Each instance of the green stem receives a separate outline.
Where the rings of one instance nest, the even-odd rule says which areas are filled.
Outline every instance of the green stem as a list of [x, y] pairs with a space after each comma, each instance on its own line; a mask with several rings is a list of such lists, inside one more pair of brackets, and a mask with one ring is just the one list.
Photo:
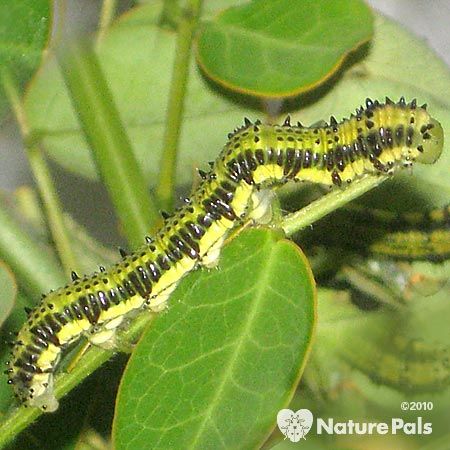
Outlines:
[[48, 165], [40, 148], [32, 138], [23, 106], [20, 97], [18, 89], [11, 75], [5, 71], [2, 74], [2, 80], [6, 94], [14, 112], [22, 134], [30, 166], [40, 194], [43, 204], [51, 234], [64, 269], [68, 276], [72, 270], [77, 270], [78, 264], [71, 245], [69, 234], [64, 224], [64, 220], [62, 206], [56, 191]]
[[[110, 350], [105, 350], [98, 347], [91, 347], [83, 357], [82, 364], [77, 364], [70, 373], [63, 373], [56, 377], [55, 384], [55, 394], [58, 399], [64, 396], [74, 388], [109, 359], [114, 353]], [[0, 448], [2, 448], [19, 434], [23, 430], [43, 414], [43, 411], [37, 408], [26, 408], [22, 406], [15, 409], [0, 422]], [[134, 320], [129, 329], [123, 331], [119, 337], [124, 344], [132, 345], [142, 333], [145, 327], [149, 325], [154, 316], [150, 315], [141, 315]]]
[[336, 190], [311, 203], [304, 208], [294, 213], [285, 216], [277, 225], [283, 229], [287, 236], [291, 236], [298, 231], [310, 225], [336, 209], [376, 187], [390, 177], [384, 175], [370, 176], [370, 175], [355, 181], [345, 189], [340, 190]]
[[1, 257], [11, 268], [20, 281], [20, 285], [32, 296], [40, 297], [41, 293], [65, 284], [66, 280], [56, 260], [50, 252], [42, 246], [38, 244], [27, 235], [21, 231], [21, 226], [6, 212], [4, 208], [0, 208], [0, 253]]
[[176, 30], [178, 27], [181, 15], [182, 10], [179, 4], [179, 0], [164, 0], [162, 10], [160, 16], [160, 25], [162, 26], [167, 25]]
[[136, 160], [133, 149], [115, 104], [114, 99], [94, 52], [88, 45], [72, 44], [65, 51], [64, 56], [61, 52], [58, 57], [63, 76], [86, 138], [90, 145], [98, 171], [108, 191], [115, 208], [122, 222], [124, 233], [131, 246], [136, 247], [142, 242], [142, 238], [157, 222], [159, 218], [156, 207], [151, 200], [144, 177]]
[[162, 145], [163, 153], [158, 183], [156, 190], [157, 196], [163, 209], [171, 209], [173, 205], [173, 197], [175, 185], [175, 177], [178, 145], [181, 127], [186, 89], [190, 63], [192, 43], [202, 4], [202, 0], [190, 0], [187, 5], [182, 18], [179, 23], [176, 48], [166, 119], [166, 126]]
[[117, 7], [117, 0], [103, 0], [98, 29], [96, 40], [97, 43], [104, 39], [106, 33], [110, 25], [114, 18]]

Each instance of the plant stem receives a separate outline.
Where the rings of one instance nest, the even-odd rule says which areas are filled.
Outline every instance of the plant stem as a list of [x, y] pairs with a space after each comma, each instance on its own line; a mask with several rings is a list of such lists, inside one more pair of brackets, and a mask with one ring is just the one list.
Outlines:
[[[280, 223], [285, 232], [289, 235], [310, 224], [347, 202], [375, 187], [389, 177], [386, 176], [368, 176], [355, 182], [345, 190], [337, 190], [313, 203], [299, 212], [286, 217]], [[55, 385], [55, 393], [57, 398], [61, 398], [106, 361], [111, 357], [111, 352], [93, 346], [83, 357], [83, 364], [77, 364], [70, 373], [63, 373], [57, 377]], [[26, 409], [21, 407], [12, 412], [0, 425], [0, 446], [8, 442], [43, 412], [35, 408]], [[143, 315], [137, 317], [131, 324], [129, 328], [121, 333], [120, 338], [125, 345], [133, 343], [143, 330], [150, 323], [154, 316]]]
[[202, 4], [202, 0], [190, 0], [179, 23], [176, 48], [166, 118], [166, 126], [162, 146], [163, 152], [158, 183], [156, 191], [160, 204], [163, 209], [171, 209], [173, 205], [173, 197], [175, 185], [175, 177], [177, 158], [177, 152], [184, 106], [185, 95], [190, 63], [192, 43]]
[[20, 281], [20, 285], [32, 296], [40, 297], [42, 293], [56, 287], [63, 285], [66, 281], [57, 261], [44, 247], [38, 244], [22, 231], [20, 225], [6, 212], [4, 208], [0, 208], [0, 253], [1, 257], [11, 268]]
[[302, 209], [294, 213], [285, 216], [277, 225], [283, 229], [287, 236], [291, 236], [298, 231], [310, 225], [336, 209], [376, 187], [390, 177], [383, 175], [371, 176], [369, 175], [355, 181], [345, 189], [340, 190], [336, 190], [311, 203]]
[[89, 45], [71, 44], [66, 50], [64, 55], [60, 52], [58, 59], [72, 101], [79, 118], [82, 129], [90, 145], [98, 171], [108, 191], [123, 226], [124, 234], [132, 247], [136, 247], [142, 242], [142, 238], [159, 219], [156, 207], [152, 201], [143, 175], [136, 159], [130, 142], [116, 106], [113, 97], [95, 54]]
[[97, 35], [96, 40], [97, 43], [104, 39], [105, 34], [114, 18], [117, 6], [117, 0], [103, 0], [101, 9]]
[[11, 75], [7, 71], [2, 71], [2, 80], [6, 94], [14, 112], [16, 119], [21, 131], [30, 166], [42, 200], [48, 223], [60, 260], [67, 275], [73, 270], [77, 270], [78, 264], [72, 248], [70, 238], [64, 223], [63, 210], [53, 182], [49, 168], [41, 149], [32, 136], [20, 97], [18, 89]]
[[160, 20], [159, 24], [162, 26], [167, 25], [171, 27], [176, 30], [178, 26], [181, 14], [180, 14], [182, 10], [179, 4], [179, 0], [163, 0], [163, 4], [162, 9], [160, 16]]

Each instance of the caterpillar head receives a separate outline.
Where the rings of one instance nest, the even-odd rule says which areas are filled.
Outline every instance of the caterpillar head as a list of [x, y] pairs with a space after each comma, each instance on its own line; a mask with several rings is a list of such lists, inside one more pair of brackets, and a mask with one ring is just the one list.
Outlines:
[[428, 120], [426, 121], [418, 128], [419, 132], [415, 133], [416, 137], [415, 147], [419, 150], [415, 158], [417, 162], [425, 164], [432, 164], [437, 161], [441, 154], [443, 149], [444, 139], [444, 134], [442, 126], [437, 120], [433, 119], [428, 116]]

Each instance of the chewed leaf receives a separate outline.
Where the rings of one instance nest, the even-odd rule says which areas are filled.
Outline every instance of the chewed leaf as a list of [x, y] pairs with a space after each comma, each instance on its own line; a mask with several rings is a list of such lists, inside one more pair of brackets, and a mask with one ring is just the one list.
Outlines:
[[215, 20], [205, 23], [198, 40], [197, 57], [199, 63], [209, 77], [223, 85], [237, 91], [264, 97], [276, 97], [291, 96], [311, 89], [330, 77], [341, 65], [346, 54], [371, 38], [373, 33], [372, 16], [370, 10], [364, 2], [357, 0], [342, 2], [331, 2], [324, 0], [289, 1], [257, 0], [242, 6], [228, 9]]

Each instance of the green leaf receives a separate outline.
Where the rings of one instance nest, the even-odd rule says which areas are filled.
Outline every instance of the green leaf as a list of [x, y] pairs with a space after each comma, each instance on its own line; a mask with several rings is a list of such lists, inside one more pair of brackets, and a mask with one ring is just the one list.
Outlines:
[[123, 231], [129, 243], [136, 247], [142, 242], [142, 236], [153, 226], [158, 222], [159, 215], [155, 205], [147, 191], [147, 184], [143, 177], [113, 99], [109, 88], [95, 54], [90, 45], [82, 45], [72, 44], [65, 49], [64, 54], [58, 54], [58, 60], [66, 85], [76, 110], [85, 136], [89, 143], [98, 171], [121, 220]]
[[[156, 179], [160, 160], [163, 154], [162, 141], [165, 124], [165, 111], [170, 85], [170, 77], [173, 61], [176, 35], [169, 31], [160, 29], [158, 25], [161, 9], [161, 2], [152, 2], [152, 4], [135, 9], [116, 22], [98, 48], [98, 57], [131, 142], [137, 159], [148, 181], [153, 183]], [[93, 178], [97, 177], [95, 166], [91, 159], [89, 148], [84, 138], [54, 58], [49, 58], [28, 92], [25, 105], [31, 128], [35, 130], [36, 136], [40, 136], [44, 145], [50, 156], [66, 169], [84, 177]], [[249, 108], [235, 103], [209, 87], [192, 61], [190, 77], [188, 82], [180, 144], [177, 175], [177, 184], [190, 183], [195, 167], [215, 156], [224, 143], [227, 133], [241, 123], [244, 115], [248, 114]]]
[[283, 97], [295, 95], [312, 89], [335, 73], [348, 53], [363, 43], [371, 39], [373, 32], [371, 9], [361, 0], [349, 0], [345, 2], [330, 2], [326, 0], [306, 0], [293, 2], [289, 0], [254, 0], [248, 4], [238, 7], [228, 9], [215, 20], [207, 23], [202, 29], [198, 40], [197, 55], [198, 62], [209, 77], [228, 88], [244, 93], [265, 97]]
[[[99, 265], [108, 265], [117, 261], [118, 256], [118, 252], [104, 245], [89, 234], [87, 230], [74, 220], [67, 212], [64, 216], [64, 225], [71, 239], [71, 245], [74, 251], [78, 264], [80, 273], [88, 274], [97, 270]], [[8, 204], [12, 204], [12, 211], [16, 217], [21, 217], [22, 228], [35, 240], [49, 247], [54, 244], [46, 226], [44, 213], [36, 192], [30, 186], [23, 186], [16, 190], [11, 198], [7, 197]]]
[[[9, 70], [21, 84], [26, 82], [31, 76], [40, 62], [43, 51], [48, 39], [50, 28], [50, 2], [46, 0], [23, 0], [19, 1], [6, 1], [0, 2], [0, 68]], [[0, 82], [0, 120], [7, 109], [7, 102]]]
[[39, 243], [34, 241], [26, 232], [22, 231], [20, 225], [8, 211], [6, 211], [6, 206], [0, 197], [0, 257], [11, 267], [18, 279], [20, 286], [32, 295], [40, 296], [42, 292], [47, 291], [60, 285], [64, 284], [65, 279], [57, 262], [54, 255], [50, 250]]
[[[167, 30], [161, 31], [157, 24], [161, 7], [158, 3], [137, 8], [118, 21], [111, 29], [99, 49], [99, 57], [138, 160], [150, 182], [156, 179], [160, 159], [163, 154], [161, 146], [164, 127], [164, 113], [169, 87], [175, 36]], [[332, 114], [347, 116], [368, 96], [381, 99], [388, 95], [398, 99], [402, 94], [409, 98], [418, 97], [419, 101], [429, 103], [431, 113], [441, 120], [450, 143], [450, 117], [445, 100], [450, 89], [450, 77], [448, 69], [430, 50], [423, 40], [419, 39], [390, 20], [378, 16], [375, 22], [375, 32], [370, 50], [350, 57], [347, 71], [330, 86], [316, 92], [314, 100], [299, 98], [300, 105], [292, 104], [290, 109], [303, 108], [292, 117], [307, 124], [326, 119]], [[31, 126], [39, 133], [50, 156], [65, 168], [86, 177], [93, 178], [96, 174], [89, 149], [83, 137], [62, 80], [54, 62], [51, 58], [33, 84], [25, 101]], [[204, 80], [193, 65], [188, 86], [176, 182], [183, 184], [191, 180], [194, 167], [216, 157], [226, 138], [226, 134], [240, 124], [244, 115], [256, 117], [249, 109], [216, 91]], [[443, 176], [450, 163], [450, 153], [445, 151], [439, 163], [432, 166], [414, 168], [414, 177], [407, 175], [402, 179], [417, 180], [417, 186], [425, 179], [426, 196], [439, 206], [449, 196], [448, 177]], [[410, 81], [414, 73], [414, 84]]]
[[7, 265], [0, 261], [0, 287], [1, 285], [0, 294], [0, 328], [9, 315], [14, 305], [14, 303], [17, 293], [17, 286], [13, 275]]
[[262, 444], [274, 427], [277, 411], [288, 403], [298, 382], [310, 345], [315, 315], [315, 288], [309, 266], [303, 255], [296, 246], [272, 231], [257, 229], [244, 233], [223, 249], [219, 270], [195, 272], [181, 284], [171, 299], [169, 311], [154, 320], [131, 357], [119, 391], [114, 428], [116, 448], [214, 448], [218, 446], [226, 448], [253, 448]]

